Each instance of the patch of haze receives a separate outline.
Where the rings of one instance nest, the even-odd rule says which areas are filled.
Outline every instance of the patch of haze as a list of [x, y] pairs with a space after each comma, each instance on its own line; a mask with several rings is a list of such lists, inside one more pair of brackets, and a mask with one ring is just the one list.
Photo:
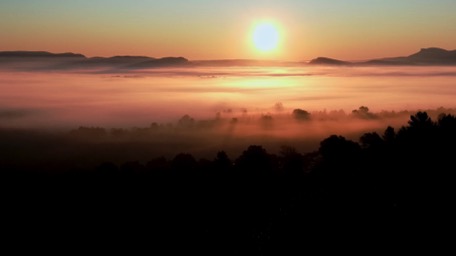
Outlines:
[[[263, 145], [269, 152], [277, 153], [282, 145], [292, 146], [302, 153], [317, 150], [321, 140], [333, 134], [338, 134], [357, 141], [364, 132], [383, 132], [389, 125], [397, 129], [406, 124], [410, 116], [421, 110], [426, 110], [435, 121], [439, 113], [455, 114], [456, 102], [455, 67], [282, 67], [215, 67], [163, 68], [130, 71], [90, 69], [67, 72], [13, 72], [6, 70], [0, 71], [0, 149], [12, 162], [36, 161], [40, 163], [52, 163], [59, 159], [70, 165], [93, 166], [107, 160], [116, 159], [119, 164], [126, 161], [138, 161], [145, 163], [155, 157], [164, 156], [171, 158], [181, 152], [188, 152], [197, 157], [213, 158], [217, 151], [226, 150], [230, 157], [239, 156], [250, 144]], [[299, 118], [293, 115], [295, 109], [301, 109]], [[358, 109], [361, 105], [369, 107], [368, 113], [364, 108]], [[51, 133], [41, 133], [44, 128]]]
[[[317, 149], [321, 140], [333, 134], [342, 135], [357, 142], [362, 134], [369, 132], [376, 132], [381, 135], [389, 125], [397, 130], [402, 126], [406, 125], [409, 118], [417, 111], [364, 112], [360, 111], [347, 113], [343, 111], [322, 111], [310, 112], [310, 119], [300, 119], [292, 115], [290, 109], [283, 109], [277, 112], [264, 114], [239, 112], [228, 109], [218, 114], [216, 118], [199, 120], [187, 115], [171, 123], [153, 123], [149, 126], [126, 129], [105, 129], [103, 134], [98, 133], [99, 128], [91, 127], [75, 129], [71, 133], [72, 138], [80, 142], [92, 144], [108, 143], [115, 145], [126, 145], [138, 143], [148, 145], [146, 157], [161, 156], [171, 157], [179, 152], [187, 152], [199, 157], [211, 158], [216, 151], [224, 150], [233, 155], [238, 155], [250, 145], [262, 145], [273, 153], [279, 152], [280, 147], [284, 145], [291, 146], [304, 153], [313, 151]], [[441, 109], [426, 110], [435, 121], [439, 113], [444, 113], [456, 114], [456, 109]], [[123, 160], [140, 160], [136, 158]]]
[[273, 105], [279, 101], [289, 110], [300, 108], [310, 111], [330, 110], [342, 110], [348, 112], [364, 104], [376, 111], [395, 111], [415, 109], [430, 109], [442, 106], [450, 108], [455, 107], [456, 86], [454, 86], [454, 76], [456, 67], [306, 67], [295, 66], [265, 67], [234, 67], [213, 67], [161, 68], [131, 71], [124, 73], [100, 73], [96, 70], [75, 70], [71, 72], [0, 72], [0, 102], [2, 111], [26, 109], [29, 113], [13, 120], [0, 119], [0, 126], [18, 126], [24, 128], [36, 127], [51, 128], [72, 128], [81, 126], [123, 127], [144, 126], [152, 122], [165, 123], [172, 122], [187, 113], [198, 120], [214, 118], [218, 112], [228, 108], [235, 111], [258, 115], [274, 111]]
[[[396, 77], [409, 77], [414, 76], [421, 77], [444, 76], [456, 76], [456, 67], [452, 66], [317, 66], [295, 65], [289, 65], [287, 66], [257, 66], [201, 67], [196, 66], [182, 67], [171, 67], [133, 70], [129, 70], [128, 73], [132, 73], [143, 76], [196, 76], [204, 78], [213, 78], [230, 76], [249, 77], [255, 76], [272, 77], [276, 76], [280, 77], [309, 76], [355, 77], [389, 76]], [[124, 73], [127, 71], [120, 69], [112, 69], [98, 72], [107, 74], [114, 73]]]

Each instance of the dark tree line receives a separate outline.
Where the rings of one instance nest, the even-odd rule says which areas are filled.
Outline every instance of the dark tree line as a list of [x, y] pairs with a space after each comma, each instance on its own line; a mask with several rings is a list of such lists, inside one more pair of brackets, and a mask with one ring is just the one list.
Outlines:
[[[318, 150], [304, 155], [289, 147], [283, 147], [279, 154], [271, 154], [260, 145], [251, 145], [238, 157], [232, 158], [223, 151], [218, 152], [213, 159], [195, 159], [191, 154], [180, 153], [172, 159], [156, 158], [146, 163], [128, 162], [118, 165], [108, 161], [100, 164], [92, 171], [49, 174], [30, 172], [4, 177], [8, 184], [10, 202], [28, 228], [51, 228], [62, 232], [91, 231], [84, 234], [89, 237], [108, 236], [115, 240], [121, 235], [127, 236], [144, 232], [140, 237], [152, 244], [151, 251], [159, 247], [173, 254], [179, 251], [218, 255], [286, 255], [305, 251], [315, 245], [314, 242], [332, 236], [341, 239], [367, 239], [377, 236], [400, 243], [402, 237], [435, 235], [436, 227], [445, 229], [454, 201], [456, 138], [456, 116], [441, 114], [435, 122], [424, 111], [410, 117], [408, 125], [396, 130], [390, 126], [382, 133], [365, 133], [357, 143], [335, 134], [323, 140]], [[42, 219], [48, 223], [42, 227]], [[427, 229], [435, 230], [428, 234]]]

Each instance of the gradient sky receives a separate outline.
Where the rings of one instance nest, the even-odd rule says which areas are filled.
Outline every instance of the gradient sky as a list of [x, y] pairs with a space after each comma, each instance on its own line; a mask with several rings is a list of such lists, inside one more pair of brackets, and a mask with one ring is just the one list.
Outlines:
[[[168, 56], [183, 56], [193, 60], [206, 59], [260, 58], [290, 60], [307, 60], [319, 56], [325, 56], [350, 60], [358, 60], [378, 57], [407, 55], [416, 52], [421, 48], [434, 46], [449, 49], [456, 49], [456, 0], [369, 0], [347, 0], [343, 1], [325, 0], [237, 0], [225, 1], [203, 0], [168, 0], [164, 1], [150, 0], [131, 1], [109, 0], [82, 0], [74, 1], [52, 0], [0, 0], [0, 50], [44, 50], [54, 52], [76, 52], [91, 56], [132, 55], [145, 55], [157, 57]], [[253, 48], [250, 42], [253, 24], [262, 20], [271, 20], [281, 25], [282, 43], [279, 51], [273, 54], [260, 53]]]

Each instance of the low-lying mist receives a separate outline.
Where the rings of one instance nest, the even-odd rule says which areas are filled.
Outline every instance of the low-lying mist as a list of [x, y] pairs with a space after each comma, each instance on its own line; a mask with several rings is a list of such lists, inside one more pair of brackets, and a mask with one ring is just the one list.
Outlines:
[[[291, 147], [302, 153], [309, 153], [317, 150], [321, 141], [333, 134], [341, 135], [356, 142], [364, 133], [373, 132], [383, 134], [387, 126], [391, 126], [397, 130], [404, 126], [415, 112], [411, 111], [371, 112], [368, 107], [362, 106], [349, 113], [342, 111], [319, 111], [311, 112], [301, 109], [290, 111], [281, 108], [281, 104], [277, 104], [277, 113], [269, 114], [249, 114], [241, 111], [227, 110], [210, 119], [196, 119], [186, 114], [174, 122], [160, 123], [153, 122], [147, 126], [126, 128], [114, 127], [81, 126], [66, 130], [35, 129], [31, 128], [23, 129], [4, 128], [0, 130], [0, 150], [2, 154], [1, 163], [6, 168], [29, 168], [56, 171], [63, 169], [83, 170], [93, 168], [106, 161], [119, 164], [130, 161], [136, 161], [144, 164], [153, 159], [161, 157], [171, 159], [179, 153], [188, 153], [198, 158], [213, 159], [216, 153], [223, 150], [230, 156], [238, 156], [250, 145], [261, 145], [272, 153], [277, 154], [283, 146]], [[425, 110], [435, 121], [440, 113], [455, 114], [456, 110], [439, 108]]]
[[199, 158], [214, 158], [214, 152], [224, 150], [230, 155], [237, 155], [249, 145], [262, 145], [271, 152], [276, 152], [284, 145], [291, 146], [304, 153], [316, 150], [321, 140], [333, 134], [341, 135], [356, 141], [366, 132], [377, 132], [381, 135], [387, 126], [398, 128], [407, 124], [409, 117], [419, 111], [426, 111], [435, 119], [439, 113], [454, 114], [456, 90], [455, 81], [456, 67], [316, 67], [282, 66], [278, 67], [201, 67], [144, 69], [126, 72], [91, 70], [75, 70], [71, 72], [34, 70], [27, 72], [4, 70], [0, 72], [0, 149], [3, 155], [1, 162], [39, 166], [51, 169], [63, 165], [76, 167], [92, 166], [106, 160], [112, 160], [117, 162], [134, 161], [145, 162], [155, 157], [164, 156], [170, 158], [178, 153], [187, 152]]
[[217, 114], [230, 109], [234, 111], [260, 115], [277, 112], [276, 104], [281, 103], [283, 108], [289, 111], [299, 108], [309, 111], [350, 111], [364, 105], [376, 112], [456, 107], [454, 101], [456, 90], [454, 84], [456, 71], [456, 67], [293, 67], [211, 67], [161, 68], [131, 71], [122, 73], [93, 70], [84, 70], [69, 72], [50, 71], [32, 72], [0, 71], [0, 127], [70, 129], [81, 126], [123, 127], [144, 126], [154, 122], [172, 122], [187, 114], [199, 120], [214, 118]]
[[[370, 112], [368, 107], [363, 106], [348, 113], [341, 111], [319, 111], [311, 112], [301, 109], [290, 110], [281, 109], [278, 113], [258, 114], [250, 114], [240, 111], [234, 111], [230, 109], [218, 114], [216, 118], [208, 119], [198, 119], [186, 114], [174, 122], [160, 123], [154, 122], [147, 126], [127, 128], [118, 128], [83, 126], [70, 130], [67, 135], [76, 141], [91, 143], [144, 143], [157, 148], [157, 155], [163, 155], [172, 156], [180, 151], [194, 154], [199, 157], [212, 157], [213, 152], [224, 150], [237, 154], [250, 144], [263, 145], [273, 152], [277, 152], [284, 145], [295, 147], [302, 152], [309, 152], [315, 150], [322, 139], [334, 134], [342, 135], [350, 139], [357, 141], [361, 135], [367, 132], [376, 132], [382, 135], [386, 127], [390, 126], [398, 129], [406, 124], [409, 119], [416, 111], [389, 112], [385, 111], [376, 113]], [[456, 110], [439, 108], [424, 110], [435, 120], [440, 113], [455, 114]]]

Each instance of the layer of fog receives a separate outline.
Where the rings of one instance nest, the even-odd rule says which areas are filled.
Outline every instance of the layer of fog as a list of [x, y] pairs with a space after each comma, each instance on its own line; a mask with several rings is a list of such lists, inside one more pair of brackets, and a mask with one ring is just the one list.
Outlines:
[[120, 74], [95, 74], [88, 71], [72, 73], [54, 72], [0, 72], [0, 126], [12, 127], [71, 128], [81, 125], [88, 126], [121, 127], [143, 126], [155, 122], [173, 122], [185, 114], [200, 119], [214, 118], [218, 112], [228, 109], [240, 112], [246, 111], [250, 114], [265, 114], [275, 112], [274, 105], [279, 101], [289, 111], [299, 107], [308, 111], [332, 110], [349, 112], [364, 104], [374, 111], [395, 111], [425, 109], [442, 107], [455, 108], [454, 98], [456, 91], [455, 81], [456, 67], [358, 67], [354, 68], [308, 67], [218, 67], [216, 68], [180, 68], [171, 69], [167, 68], [139, 71]]
[[[235, 153], [250, 144], [262, 144], [274, 150], [283, 145], [292, 145], [305, 152], [315, 149], [320, 140], [332, 134], [340, 134], [356, 140], [362, 133], [376, 131], [381, 133], [389, 125], [397, 128], [406, 123], [410, 115], [419, 110], [428, 110], [434, 117], [441, 112], [452, 113], [451, 109], [456, 107], [455, 67], [304, 67], [207, 67], [203, 68], [165, 68], [124, 73], [102, 73], [90, 71], [66, 72], [0, 72], [0, 128], [7, 129], [58, 131], [66, 135], [79, 127], [103, 127], [107, 135], [100, 141], [125, 143], [131, 141], [147, 143], [156, 147], [156, 153], [197, 152], [211, 152], [215, 150], [232, 148]], [[298, 120], [292, 115], [295, 108], [310, 112], [309, 120]], [[361, 116], [351, 113], [361, 106], [368, 106], [371, 116]], [[193, 121], [184, 125], [186, 118]], [[123, 137], [118, 131], [127, 131]], [[95, 138], [86, 138], [89, 142]]]
[[[333, 134], [339, 134], [356, 141], [366, 132], [376, 132], [381, 135], [389, 125], [397, 130], [406, 125], [415, 111], [384, 111], [376, 113], [370, 112], [368, 108], [363, 106], [349, 113], [342, 111], [318, 111], [310, 112], [300, 109], [290, 111], [282, 108], [282, 103], [277, 103], [277, 112], [265, 114], [249, 114], [245, 112], [237, 112], [230, 109], [218, 113], [216, 118], [198, 120], [186, 114], [175, 122], [165, 123], [152, 123], [148, 126], [127, 128], [80, 127], [70, 131], [69, 136], [79, 141], [102, 143], [121, 143], [138, 142], [152, 145], [158, 149], [157, 154], [164, 154], [170, 156], [178, 152], [187, 152], [201, 156], [206, 156], [219, 150], [225, 150], [237, 155], [249, 145], [262, 145], [274, 152], [278, 152], [281, 146], [291, 146], [302, 152], [310, 152], [317, 149], [320, 141]], [[424, 110], [436, 121], [440, 113], [455, 114], [456, 109], [437, 108]]]

